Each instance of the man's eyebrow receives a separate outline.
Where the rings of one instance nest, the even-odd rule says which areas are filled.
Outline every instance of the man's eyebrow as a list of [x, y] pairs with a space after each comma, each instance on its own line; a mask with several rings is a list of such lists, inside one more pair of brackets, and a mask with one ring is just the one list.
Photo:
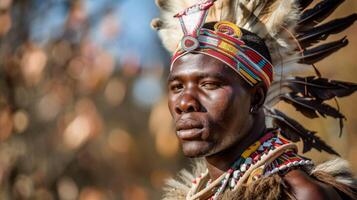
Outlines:
[[222, 73], [218, 72], [216, 73], [202, 73], [198, 74], [199, 79], [209, 78], [213, 78], [218, 79], [224, 81], [226, 80], [226, 78]]
[[[211, 73], [199, 72], [201, 73], [197, 73], [198, 80], [199, 79], [210, 78], [214, 78], [222, 81], [226, 81], [227, 79], [223, 74], [219, 72], [215, 73]], [[167, 82], [171, 82], [176, 80], [180, 80], [180, 76], [178, 75], [169, 75], [167, 79]]]
[[167, 79], [167, 82], [171, 82], [179, 79], [180, 78], [176, 75], [172, 75], [170, 73]]

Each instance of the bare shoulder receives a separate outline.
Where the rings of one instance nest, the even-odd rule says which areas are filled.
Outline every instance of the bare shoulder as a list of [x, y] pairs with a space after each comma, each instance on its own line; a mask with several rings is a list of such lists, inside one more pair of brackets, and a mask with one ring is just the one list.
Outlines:
[[340, 200], [341, 198], [338, 194], [334, 188], [326, 184], [317, 181], [304, 172], [300, 170], [293, 170], [289, 172], [283, 177], [284, 180], [288, 185], [292, 191], [297, 200]]

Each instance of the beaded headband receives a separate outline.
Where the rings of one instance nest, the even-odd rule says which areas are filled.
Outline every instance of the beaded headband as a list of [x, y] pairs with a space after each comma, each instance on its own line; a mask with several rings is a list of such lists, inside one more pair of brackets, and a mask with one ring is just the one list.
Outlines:
[[242, 35], [241, 29], [229, 21], [221, 21], [216, 23], [213, 31], [202, 27], [205, 22], [209, 8], [213, 5], [214, 0], [207, 0], [205, 1], [190, 7], [174, 16], [179, 19], [184, 35], [178, 48], [175, 52], [172, 58], [170, 70], [177, 59], [191, 52], [203, 54], [213, 57], [223, 62], [230, 67], [252, 86], [255, 85], [262, 81], [268, 89], [273, 79], [273, 65], [265, 58], [256, 51], [248, 46], [243, 41], [239, 39]]

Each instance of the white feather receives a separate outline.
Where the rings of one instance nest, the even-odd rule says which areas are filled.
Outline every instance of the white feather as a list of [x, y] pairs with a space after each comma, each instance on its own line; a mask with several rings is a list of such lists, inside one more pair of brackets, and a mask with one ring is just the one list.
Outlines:
[[322, 171], [327, 173], [335, 177], [338, 182], [351, 186], [356, 187], [356, 181], [354, 177], [352, 175], [349, 164], [346, 160], [339, 158], [337, 158], [323, 163], [315, 167], [315, 169], [311, 172], [312, 174], [318, 171]]

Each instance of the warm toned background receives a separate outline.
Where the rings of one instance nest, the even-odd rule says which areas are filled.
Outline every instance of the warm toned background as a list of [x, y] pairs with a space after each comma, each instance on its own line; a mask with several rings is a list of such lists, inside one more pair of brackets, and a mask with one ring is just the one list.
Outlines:
[[[158, 15], [153, 1], [127, 0], [104, 0], [100, 1], [80, 0], [27, 0], [0, 0], [0, 199], [24, 199], [99, 200], [112, 199], [135, 200], [159, 199], [164, 179], [175, 174], [179, 169], [189, 166], [189, 160], [183, 157], [173, 132], [165, 98], [165, 78], [168, 72], [167, 65], [169, 58], [162, 48], [156, 35], [149, 27], [150, 19]], [[340, 101], [340, 105], [347, 118], [343, 136], [338, 138], [338, 122], [330, 118], [312, 121], [295, 114], [291, 106], [282, 104], [278, 107], [287, 110], [310, 129], [315, 130], [345, 158], [351, 162], [353, 170], [357, 173], [357, 94]], [[341, 50], [326, 60], [317, 64], [323, 75], [330, 78], [357, 82], [357, 24], [345, 32], [329, 38], [335, 40], [347, 35], [350, 41], [349, 46]], [[347, 0], [335, 13], [333, 17], [341, 17], [357, 11], [357, 1]], [[317, 162], [329, 159], [329, 155], [313, 151], [307, 155], [313, 157]]]

